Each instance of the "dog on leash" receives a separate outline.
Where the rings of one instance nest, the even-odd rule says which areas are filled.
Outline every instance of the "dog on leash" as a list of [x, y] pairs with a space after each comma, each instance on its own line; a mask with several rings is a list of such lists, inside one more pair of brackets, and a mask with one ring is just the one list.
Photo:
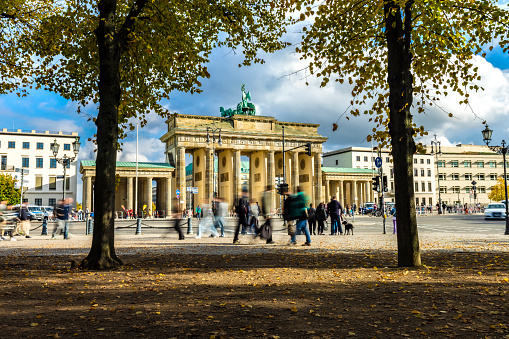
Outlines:
[[354, 229], [353, 225], [346, 220], [343, 220], [342, 224], [344, 225], [345, 229], [345, 235], [349, 235], [351, 230], [351, 232], [352, 236], [353, 234], [353, 227]]

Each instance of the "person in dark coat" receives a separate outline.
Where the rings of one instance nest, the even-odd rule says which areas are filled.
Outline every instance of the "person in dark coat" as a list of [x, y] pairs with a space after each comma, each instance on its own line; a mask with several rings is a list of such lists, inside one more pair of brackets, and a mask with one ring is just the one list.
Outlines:
[[318, 233], [319, 235], [323, 235], [324, 233], [324, 222], [327, 218], [327, 214], [323, 202], [320, 202], [316, 210], [315, 218], [318, 224]]
[[236, 208], [236, 212], [238, 219], [238, 224], [236, 228], [233, 243], [236, 244], [240, 243], [239, 238], [240, 228], [243, 227], [247, 228], [249, 223], [250, 205], [247, 188], [243, 188], [241, 197], [238, 201]]
[[338, 234], [338, 229], [340, 235], [343, 235], [343, 233], [340, 215], [342, 215], [343, 209], [339, 201], [337, 201], [335, 196], [333, 196], [332, 199], [328, 205], [328, 208], [329, 214], [331, 218], [331, 235], [335, 235]]
[[309, 208], [308, 209], [308, 225], [310, 234], [316, 235], [316, 209], [314, 208], [312, 203], [311, 203]]

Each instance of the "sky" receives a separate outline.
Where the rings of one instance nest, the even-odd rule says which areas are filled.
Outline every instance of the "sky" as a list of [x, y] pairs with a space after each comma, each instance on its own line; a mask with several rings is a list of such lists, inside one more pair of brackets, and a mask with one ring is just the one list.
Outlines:
[[[366, 116], [352, 117], [348, 120], [342, 114], [349, 107], [351, 86], [331, 82], [324, 88], [319, 88], [320, 82], [315, 79], [308, 79], [308, 87], [302, 78], [302, 74], [287, 76], [306, 65], [289, 49], [265, 56], [266, 64], [239, 68], [238, 64], [242, 61], [241, 56], [222, 49], [213, 51], [209, 66], [210, 79], [201, 79], [203, 92], [198, 94], [172, 93], [170, 100], [160, 101], [168, 111], [195, 115], [220, 116], [219, 107], [234, 108], [241, 99], [240, 85], [245, 83], [257, 110], [257, 115], [272, 116], [281, 121], [321, 124], [317, 132], [330, 139], [323, 145], [324, 152], [352, 146], [372, 146], [365, 139], [374, 126]], [[509, 54], [503, 54], [501, 48], [497, 47], [492, 51], [487, 51], [487, 58], [475, 57], [482, 79], [479, 84], [486, 90], [471, 94], [471, 107], [475, 114], [467, 107], [458, 105], [459, 98], [453, 94], [441, 99], [441, 105], [445, 110], [453, 112], [455, 117], [450, 119], [441, 109], [431, 108], [424, 114], [413, 114], [418, 125], [423, 125], [429, 135], [416, 140], [428, 144], [436, 135], [443, 145], [468, 144], [483, 144], [481, 132], [484, 127], [482, 120], [486, 120], [493, 132], [493, 143], [498, 143], [503, 139], [509, 140]], [[0, 95], [1, 127], [28, 130], [77, 131], [81, 137], [82, 146], [78, 156], [79, 160], [95, 160], [94, 144], [87, 140], [96, 132], [96, 125], [85, 115], [77, 113], [77, 105], [62, 98], [56, 94], [41, 90], [33, 90], [28, 97], [20, 98], [16, 94]], [[165, 162], [164, 146], [158, 139], [168, 130], [163, 118], [153, 114], [148, 116], [148, 125], [139, 129], [139, 161]], [[123, 150], [118, 153], [117, 161], [134, 161], [136, 152], [136, 133], [131, 131], [123, 142]], [[332, 132], [332, 124], [338, 121], [338, 131]], [[81, 196], [81, 187], [78, 188], [78, 201]], [[87, 113], [95, 114], [90, 109]]]

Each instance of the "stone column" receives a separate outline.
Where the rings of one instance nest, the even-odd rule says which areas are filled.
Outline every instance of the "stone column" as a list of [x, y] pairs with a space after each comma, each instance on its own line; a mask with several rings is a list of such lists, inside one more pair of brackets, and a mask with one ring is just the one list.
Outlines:
[[321, 201], [322, 197], [322, 180], [321, 159], [321, 153], [316, 153], [314, 156], [314, 172], [315, 194], [315, 205]]
[[213, 198], [214, 186], [214, 155], [213, 148], [211, 147], [206, 149], [206, 154], [205, 177], [205, 184], [206, 198], [209, 202], [210, 205], [211, 203], [211, 199]]
[[357, 181], [353, 180], [351, 182], [351, 195], [352, 205], [356, 204], [356, 211], [358, 210], [359, 206], [359, 204], [357, 200], [356, 201], [357, 194], [356, 189], [357, 191]]
[[233, 181], [234, 182], [233, 189], [233, 194], [234, 200], [231, 204], [236, 205], [240, 196], [241, 192], [241, 151], [239, 150], [234, 150], [234, 160], [233, 167], [234, 165], [233, 172], [234, 176]]
[[180, 199], [181, 200], [177, 202], [180, 209], [180, 201], [187, 201], [186, 200], [186, 182], [185, 159], [185, 147], [177, 147], [177, 157], [176, 180], [176, 189], [180, 189]]
[[166, 185], [165, 186], [165, 209], [166, 217], [172, 216], [171, 215], [171, 177], [167, 177], [165, 180]]
[[255, 198], [254, 190], [255, 182], [255, 178], [254, 174], [255, 170], [255, 158], [254, 153], [251, 153], [249, 156], [249, 188], [250, 196], [251, 198]]
[[338, 195], [338, 199], [337, 199], [341, 204], [344, 207], [342, 208], [346, 208], [346, 206], [344, 197], [343, 186], [343, 181], [339, 181], [338, 186], [339, 190]]
[[298, 152], [293, 152], [292, 155], [292, 167], [291, 180], [292, 188], [291, 188], [293, 192], [296, 192], [297, 188], [298, 185], [299, 187], [299, 169]]
[[126, 209], [128, 210], [133, 209], [133, 177], [127, 177], [127, 200]]
[[145, 194], [147, 195], [146, 200], [147, 208], [147, 212], [150, 210], [153, 217], [155, 211], [153, 210], [152, 209], [152, 182], [153, 178], [152, 177], [148, 177], [146, 180], [146, 192]]
[[275, 193], [274, 195], [275, 189], [275, 155], [274, 151], [270, 151], [268, 152], [267, 163], [267, 185], [271, 185], [274, 189], [272, 195], [270, 199], [271, 203], [270, 210], [273, 210], [275, 207]]
[[330, 201], [330, 182], [331, 181], [327, 180], [325, 182], [325, 199], [324, 203], [328, 203], [326, 202]]
[[85, 179], [85, 190], [83, 191], [86, 191], [86, 204], [85, 208], [88, 207], [89, 209], [89, 211], [93, 211], [92, 200], [92, 194], [93, 196], [92, 187], [92, 177], [88, 176]]
[[364, 185], [364, 189], [365, 195], [364, 194], [366, 201], [364, 202], [372, 201], [368, 199], [371, 197], [370, 196], [369, 191], [369, 183], [370, 185], [369, 181], [365, 181], [363, 187]]

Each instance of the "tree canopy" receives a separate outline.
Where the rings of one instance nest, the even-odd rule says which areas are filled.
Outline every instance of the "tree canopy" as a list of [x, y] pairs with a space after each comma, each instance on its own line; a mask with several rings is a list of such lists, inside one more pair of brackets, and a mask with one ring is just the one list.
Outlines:
[[15, 179], [11, 175], [5, 174], [0, 174], [0, 201], [7, 201], [9, 205], [19, 204], [20, 201], [21, 193], [19, 189], [15, 189]]
[[[493, 201], [499, 202], [500, 201], [505, 200], [505, 183], [503, 178], [499, 178], [494, 186], [491, 187], [491, 190], [489, 194], [488, 192], [488, 198]], [[509, 190], [509, 185], [508, 188]]]
[[[394, 162], [395, 192], [396, 208], [398, 212], [398, 265], [403, 266], [420, 266], [420, 255], [415, 208], [412, 162], [413, 154], [417, 151], [414, 136], [428, 134], [421, 125], [416, 127], [411, 110], [423, 113], [428, 105], [440, 107], [440, 98], [454, 92], [461, 96], [460, 104], [469, 104], [470, 93], [481, 89], [476, 82], [480, 79], [473, 56], [482, 53], [484, 47], [496, 42], [507, 52], [509, 44], [508, 31], [508, 11], [496, 5], [496, 1], [486, 0], [467, 0], [459, 2], [454, 0], [331, 0], [322, 1], [302, 0], [297, 2], [301, 22], [310, 17], [311, 24], [303, 27], [302, 43], [295, 50], [310, 63], [307, 69], [310, 76], [316, 76], [322, 79], [321, 86], [325, 86], [332, 80], [341, 83], [348, 83], [352, 88], [352, 99], [349, 107], [351, 115], [368, 114], [375, 125], [368, 141], [373, 138], [383, 145], [390, 141]], [[452, 117], [454, 112], [446, 112]]]

